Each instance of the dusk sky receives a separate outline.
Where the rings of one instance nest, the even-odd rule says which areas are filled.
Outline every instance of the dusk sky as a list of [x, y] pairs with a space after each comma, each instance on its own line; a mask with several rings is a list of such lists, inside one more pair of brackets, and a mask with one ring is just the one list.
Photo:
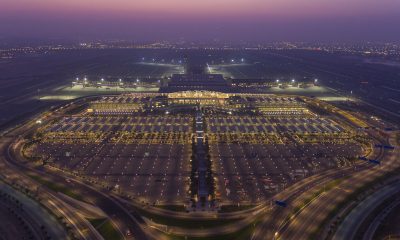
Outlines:
[[313, 41], [384, 40], [393, 41], [400, 40], [400, 0], [204, 0], [200, 1], [190, 0], [49, 0], [0, 0], [0, 37], [45, 38], [64, 38], [89, 39], [102, 38], [106, 39], [121, 38], [136, 40], [174, 40], [184, 38], [188, 40], [211, 40], [216, 39], [237, 41], [241, 40], [260, 41], [277, 41], [281, 40], [298, 41], [304, 40]]

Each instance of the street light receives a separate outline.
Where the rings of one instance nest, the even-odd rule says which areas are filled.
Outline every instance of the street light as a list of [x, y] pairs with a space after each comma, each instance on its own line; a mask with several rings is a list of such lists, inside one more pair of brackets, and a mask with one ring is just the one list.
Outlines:
[[318, 79], [315, 79], [314, 82], [317, 83], [318, 81]]
[[295, 81], [295, 79], [292, 79], [292, 83], [296, 82]]
[[104, 78], [103, 79], [102, 77], [101, 82], [104, 82]]
[[277, 78], [276, 83], [279, 83], [279, 79], [278, 80]]

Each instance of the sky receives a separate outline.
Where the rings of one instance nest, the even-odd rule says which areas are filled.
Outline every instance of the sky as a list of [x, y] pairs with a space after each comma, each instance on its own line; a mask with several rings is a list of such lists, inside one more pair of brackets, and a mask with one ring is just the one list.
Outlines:
[[168, 40], [176, 40], [180, 39], [206, 41], [218, 40], [235, 42], [246, 41], [264, 42], [277, 41], [400, 41], [400, 0], [204, 0], [200, 1], [194, 0], [0, 0], [0, 37], [43, 38], [98, 39], [129, 39], [141, 41]]

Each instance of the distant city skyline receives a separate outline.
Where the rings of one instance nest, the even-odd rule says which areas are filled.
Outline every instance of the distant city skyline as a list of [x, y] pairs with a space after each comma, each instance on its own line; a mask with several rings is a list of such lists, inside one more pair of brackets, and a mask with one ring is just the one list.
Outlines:
[[117, 0], [111, 1], [101, 0], [71, 1], [37, 0], [3, 0], [0, 12], [0, 37], [92, 39], [129, 38], [141, 41], [152, 40], [178, 40], [183, 38], [187, 40], [212, 40], [216, 39], [224, 41], [318, 41], [392, 41], [400, 39], [397, 22], [400, 22], [400, 1], [392, 0], [338, 0], [334, 1], [316, 0], [211, 0], [195, 1], [173, 0], [155, 0], [139, 1]]

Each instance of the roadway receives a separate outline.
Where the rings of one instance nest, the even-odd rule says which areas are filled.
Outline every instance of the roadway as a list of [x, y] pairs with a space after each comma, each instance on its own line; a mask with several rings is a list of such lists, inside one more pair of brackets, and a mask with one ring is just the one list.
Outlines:
[[[400, 165], [399, 156], [399, 150], [385, 153], [381, 161], [381, 165], [355, 173], [348, 178], [344, 180], [335, 188], [323, 194], [313, 201], [294, 218], [289, 225], [283, 232], [279, 232], [279, 238], [286, 239], [307, 239], [318, 230], [322, 221], [326, 219], [330, 212], [350, 195], [358, 188], [389, 172]], [[389, 142], [395, 146], [393, 135]]]
[[[54, 182], [68, 189], [73, 189], [77, 192], [88, 202], [98, 207], [109, 216], [113, 224], [125, 239], [135, 238], [136, 239], [148, 239], [147, 235], [142, 229], [138, 220], [140, 217], [139, 215], [133, 216], [134, 213], [128, 211], [115, 199], [109, 196], [109, 192], [89, 186], [88, 184], [78, 180], [67, 182], [65, 176], [59, 172], [53, 171], [47, 171], [43, 168], [35, 168], [22, 163], [26, 161], [20, 155], [20, 141], [15, 145], [15, 140], [32, 131], [38, 127], [35, 120], [33, 120], [7, 133], [9, 137], [3, 136], [1, 140], [2, 158], [3, 162], [20, 174], [22, 179], [29, 180], [35, 185], [38, 183], [30, 179], [27, 175], [36, 175], [50, 182]], [[41, 186], [41, 192], [46, 192], [53, 205], [65, 206], [66, 205], [63, 201], [56, 197], [57, 193], [53, 192], [45, 187]], [[88, 225], [81, 222], [84, 220], [77, 215], [74, 211], [67, 211], [63, 208], [63, 215], [71, 215], [72, 223], [79, 222], [83, 225]], [[42, 118], [43, 123], [50, 121], [58, 116], [58, 113]], [[81, 227], [77, 226], [77, 232], [87, 231], [92, 226]], [[129, 229], [133, 236], [124, 236]], [[98, 239], [97, 231], [93, 237], [92, 239]]]
[[[50, 171], [43, 168], [31, 168], [18, 162], [23, 161], [21, 156], [14, 155], [13, 157], [8, 159], [9, 163], [23, 170], [25, 174], [32, 175], [38, 175], [47, 181], [51, 182], [55, 182], [65, 188], [72, 189], [77, 192], [82, 196], [84, 201], [95, 205], [108, 215], [123, 237], [128, 230], [133, 233], [134, 239], [148, 239], [135, 217], [113, 198], [109, 196], [109, 191], [94, 188], [83, 182], [72, 178], [70, 182], [66, 182], [66, 178], [62, 173], [55, 171]], [[128, 239], [133, 237], [126, 236], [127, 240]], [[18, 149], [14, 152], [20, 152]]]
[[[274, 206], [270, 212], [266, 214], [264, 219], [257, 227], [253, 235], [252, 240], [260, 239], [273, 239], [276, 232], [286, 224], [287, 219], [286, 219], [293, 210], [294, 207], [302, 204], [305, 200], [310, 198], [315, 191], [320, 190], [323, 186], [331, 181], [354, 173], [355, 169], [349, 167], [339, 172], [335, 169], [329, 170], [320, 174], [312, 176], [301, 181], [296, 183], [273, 197], [277, 200], [284, 200], [290, 205], [286, 208]], [[365, 168], [364, 166], [360, 166], [359, 169]]]
[[[389, 197], [392, 196], [400, 191], [400, 186], [397, 181], [389, 185], [384, 187], [379, 190], [370, 196], [355, 207], [346, 217], [340, 225], [332, 239], [334, 240], [347, 239], [355, 239], [357, 231], [364, 221], [373, 210]], [[368, 234], [372, 239], [373, 233]]]
[[[399, 229], [397, 227], [397, 221], [392, 221], [392, 219], [388, 219], [389, 214], [390, 215], [395, 215], [396, 208], [397, 209], [400, 205], [400, 200], [398, 197], [396, 200], [392, 202], [381, 211], [373, 220], [369, 225], [367, 230], [364, 232], [363, 236], [363, 240], [372, 240], [379, 236], [376, 236], [379, 228], [386, 223], [392, 223], [394, 234], [399, 233]], [[389, 233], [389, 237], [391, 234], [393, 233]]]
[[26, 189], [34, 190], [40, 188], [40, 192], [37, 192], [38, 198], [42, 199], [41, 203], [53, 212], [56, 216], [62, 216], [72, 227], [77, 237], [78, 236], [82, 239], [98, 239], [99, 236], [97, 231], [93, 230], [89, 222], [80, 216], [72, 209], [61, 200], [55, 196], [54, 192], [46, 188], [42, 187], [36, 182], [32, 180], [24, 174], [27, 173], [22, 169], [18, 168], [8, 162], [9, 160], [9, 154], [8, 150], [13, 138], [9, 138], [3, 137], [0, 143], [0, 149], [2, 154], [0, 158], [3, 178], [11, 183], [16, 183]]
[[[304, 203], [305, 200], [309, 200], [317, 190], [321, 190], [324, 185], [336, 179], [342, 178], [346, 176], [350, 176], [357, 172], [363, 171], [372, 167], [368, 164], [364, 163], [360, 163], [353, 167], [349, 167], [338, 169], [332, 169], [302, 180], [274, 196], [274, 199], [279, 200], [285, 200], [289, 206], [285, 208], [279, 207], [274, 207], [270, 213], [266, 215], [261, 223], [257, 227], [253, 235], [252, 239], [272, 239], [276, 237], [276, 233], [280, 234], [280, 232], [286, 230], [295, 216], [290, 219], [287, 219], [293, 212], [294, 207], [298, 206]], [[382, 154], [382, 151], [376, 152], [369, 153], [376, 155], [378, 159]], [[326, 193], [322, 193], [317, 197], [321, 197]], [[300, 211], [295, 214], [300, 214]]]
[[[8, 199], [8, 201], [4, 199], [0, 201], [0, 205], [4, 206], [8, 208], [13, 208], [15, 212], [23, 218], [23, 221], [28, 223], [33, 232], [38, 238], [36, 239], [43, 239], [48, 236], [54, 239], [66, 239], [67, 237], [65, 230], [61, 223], [42, 206], [37, 202], [28, 197], [22, 193], [9, 186], [2, 182], [0, 182], [0, 192], [5, 193], [13, 198], [17, 200], [21, 203], [21, 207], [19, 208], [14, 205], [9, 203], [13, 203], [15, 204], [12, 200]], [[24, 231], [22, 224], [14, 222], [14, 226], [11, 228]], [[16, 232], [14, 237], [19, 236], [19, 232]], [[47, 230], [47, 235], [44, 230]], [[6, 229], [2, 226], [4, 231]]]

